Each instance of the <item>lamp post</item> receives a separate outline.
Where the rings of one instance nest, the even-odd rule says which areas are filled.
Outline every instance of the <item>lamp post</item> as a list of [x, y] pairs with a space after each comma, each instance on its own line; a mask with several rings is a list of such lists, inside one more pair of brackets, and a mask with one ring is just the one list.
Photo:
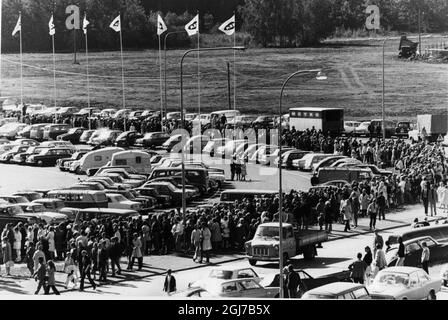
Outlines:
[[[233, 47], [225, 47], [203, 48], [198, 48], [189, 50], [184, 53], [181, 59], [180, 68], [180, 85], [181, 87], [180, 100], [181, 125], [184, 130], [185, 123], [183, 101], [183, 64], [185, 57], [189, 54], [193, 52], [216, 51], [230, 51], [228, 50], [237, 51], [243, 51], [247, 49], [242, 46], [235, 46]], [[181, 157], [182, 163], [181, 162], [182, 174], [182, 201], [183, 219], [184, 224], [185, 222], [186, 207], [185, 186], [185, 168], [184, 153], [182, 149], [181, 153]]]
[[[166, 33], [165, 37], [164, 38], [164, 97], [165, 107], [164, 105], [165, 113], [165, 122], [167, 122], [167, 40], [168, 36], [175, 34], [186, 33], [186, 32], [187, 31], [184, 30], [180, 31], [174, 31]], [[163, 129], [163, 113], [161, 116], [162, 126]]]
[[321, 69], [313, 69], [311, 70], [300, 70], [292, 74], [287, 78], [282, 87], [280, 94], [278, 116], [279, 114], [278, 131], [279, 159], [279, 268], [280, 274], [279, 278], [280, 282], [280, 292], [279, 294], [280, 298], [284, 298], [283, 266], [284, 263], [283, 258], [283, 223], [282, 219], [283, 211], [283, 202], [282, 179], [282, 120], [281, 122], [282, 114], [282, 103], [283, 93], [286, 86], [291, 79], [299, 75], [313, 73], [317, 73], [316, 80], [325, 80], [328, 78], [322, 73]]
[[385, 45], [389, 38], [385, 38], [383, 42], [382, 49], [382, 130], [383, 140], [387, 139], [386, 138], [385, 116]]

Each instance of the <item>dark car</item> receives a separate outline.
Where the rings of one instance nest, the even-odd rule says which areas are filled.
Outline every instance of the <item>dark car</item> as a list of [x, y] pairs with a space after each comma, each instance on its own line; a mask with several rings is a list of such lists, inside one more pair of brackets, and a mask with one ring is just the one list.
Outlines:
[[118, 136], [115, 142], [115, 146], [120, 147], [130, 147], [134, 145], [137, 139], [139, 139], [143, 138], [143, 135], [137, 132], [133, 131], [128, 131], [124, 132]]
[[[182, 189], [179, 189], [175, 187], [175, 186], [168, 182], [154, 182], [152, 183], [147, 184], [149, 185], [145, 185], [145, 187], [155, 189], [159, 194], [164, 195], [170, 196], [173, 205], [181, 205], [182, 203]], [[188, 202], [188, 198], [187, 196], [187, 200]]]
[[402, 122], [398, 122], [395, 132], [397, 136], [400, 136], [407, 137], [408, 132], [412, 130], [413, 124], [412, 122], [404, 121]]
[[[405, 255], [404, 266], [421, 267], [421, 261], [423, 246], [422, 248], [422, 243], [425, 241], [430, 251], [430, 259], [431, 263], [439, 261], [444, 261], [448, 253], [448, 243], [440, 243], [430, 236], [422, 236], [414, 239], [403, 242], [405, 249]], [[386, 259], [388, 266], [395, 266], [397, 262], [397, 258], [398, 245], [394, 245], [390, 250], [386, 252]]]
[[57, 137], [68, 132], [70, 128], [70, 126], [66, 124], [50, 124], [52, 125], [48, 125], [44, 128], [43, 137], [44, 140], [56, 140]]
[[53, 148], [51, 149], [47, 149], [43, 150], [38, 154], [29, 156], [26, 161], [27, 165], [48, 166], [55, 166], [57, 161], [57, 160], [71, 156], [73, 153], [73, 149], [61, 148]]
[[96, 130], [85, 130], [82, 134], [79, 139], [79, 143], [82, 144], [87, 144], [90, 139], [90, 138]]
[[159, 193], [156, 189], [148, 187], [141, 187], [134, 190], [143, 196], [147, 196], [155, 198], [157, 202], [157, 205], [161, 208], [163, 208], [171, 206], [171, 196], [167, 195], [163, 195]]
[[0, 229], [2, 229], [3, 230], [8, 223], [13, 223], [11, 224], [16, 225], [21, 222], [22, 224], [26, 224], [30, 221], [27, 217], [23, 216], [23, 211], [20, 206], [15, 205], [1, 204], [0, 205]]
[[25, 138], [30, 139], [30, 135], [33, 128], [33, 126], [32, 125], [28, 125], [17, 133], [17, 137]]
[[[302, 290], [298, 294], [298, 298], [304, 293], [309, 290], [328, 284], [336, 282], [351, 282], [351, 271], [347, 270], [315, 278], [310, 275], [304, 270], [295, 270], [299, 275], [302, 282], [304, 288], [298, 288], [298, 290]], [[274, 275], [266, 276], [260, 283], [263, 287], [267, 288], [280, 287], [279, 278], [279, 273]]]
[[63, 171], [68, 171], [69, 167], [68, 165], [67, 167], [67, 162], [70, 162], [78, 160], [82, 158], [88, 151], [78, 151], [74, 153], [73, 153], [71, 157], [58, 159], [56, 163], [60, 170]]
[[153, 133], [148, 133], [142, 138], [136, 140], [135, 146], [140, 147], [148, 148], [152, 148], [162, 146], [163, 143], [171, 137], [168, 133], [160, 132], [155, 132]]
[[254, 129], [273, 128], [273, 121], [272, 117], [266, 116], [259, 116], [256, 120], [252, 122], [252, 126]]
[[48, 149], [48, 147], [44, 147], [37, 146], [33, 147], [29, 147], [25, 152], [17, 154], [9, 161], [16, 164], [20, 164], [22, 165], [26, 163], [26, 159], [30, 156], [32, 155], [39, 154], [43, 150]]
[[[148, 184], [152, 182], [168, 182], [174, 185], [177, 189], [182, 189], [182, 177], [180, 176], [172, 176], [168, 177], [162, 177], [154, 179], [151, 180]], [[198, 188], [191, 184], [189, 180], [185, 178], [185, 188], [192, 192], [197, 192], [199, 196], [200, 191], [199, 188]]]
[[29, 148], [29, 146], [15, 146], [14, 148], [7, 152], [3, 153], [0, 157], [0, 163], [10, 163], [13, 158], [18, 154], [20, 154], [27, 151]]
[[49, 124], [33, 124], [30, 133], [30, 138], [38, 141], [42, 141], [44, 138], [44, 130], [46, 126], [51, 125]]
[[79, 144], [80, 142], [80, 138], [85, 130], [87, 129], [80, 127], [76, 127], [78, 128], [73, 128], [68, 131], [67, 133], [57, 136], [57, 140], [62, 141], [69, 141], [73, 144]]

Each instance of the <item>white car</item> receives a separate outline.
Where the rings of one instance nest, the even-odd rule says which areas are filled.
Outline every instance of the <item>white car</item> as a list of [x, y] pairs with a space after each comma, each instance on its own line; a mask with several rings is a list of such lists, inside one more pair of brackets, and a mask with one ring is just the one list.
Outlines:
[[353, 133], [357, 135], [369, 135], [370, 133], [368, 129], [368, 128], [371, 123], [370, 121], [365, 121], [367, 122], [361, 122], [360, 125], [355, 128], [354, 129]]
[[292, 165], [295, 168], [302, 171], [311, 171], [312, 169], [313, 164], [317, 163], [324, 159], [335, 155], [333, 154], [313, 153], [309, 153], [304, 156], [300, 159], [293, 160]]
[[221, 146], [216, 149], [215, 156], [225, 158], [226, 156], [228, 157], [232, 156], [240, 145], [244, 144], [248, 141], [246, 140], [232, 140], [227, 142], [225, 146]]
[[362, 162], [356, 159], [352, 158], [345, 158], [338, 160], [329, 166], [332, 167], [343, 167], [347, 165], [356, 164], [362, 164]]
[[108, 208], [118, 209], [122, 209], [133, 210], [137, 211], [141, 210], [141, 204], [138, 202], [128, 200], [127, 198], [120, 194], [106, 193], [106, 195], [108, 202]]
[[234, 279], [252, 278], [258, 283], [262, 280], [255, 271], [251, 268], [245, 268], [223, 267], [216, 267], [212, 268], [207, 276], [199, 280], [188, 283], [188, 287], [205, 287], [208, 283], [223, 282]]
[[356, 132], [356, 128], [360, 126], [361, 124], [361, 122], [357, 121], [344, 121], [344, 132], [348, 134], [350, 133], [354, 133]]
[[416, 300], [427, 299], [441, 290], [441, 279], [430, 277], [423, 269], [414, 267], [402, 267], [390, 267], [379, 271], [372, 283], [368, 288], [370, 294], [373, 299], [384, 299], [407, 300]]
[[8, 123], [0, 127], [0, 137], [5, 137], [9, 139], [14, 139], [18, 132], [25, 128], [27, 125], [28, 124], [20, 123]]

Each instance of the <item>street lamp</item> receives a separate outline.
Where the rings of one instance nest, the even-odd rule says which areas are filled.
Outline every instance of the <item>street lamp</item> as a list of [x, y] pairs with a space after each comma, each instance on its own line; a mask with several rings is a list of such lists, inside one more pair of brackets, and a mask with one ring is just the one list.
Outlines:
[[[185, 129], [184, 109], [183, 104], [183, 64], [185, 57], [189, 54], [193, 52], [216, 51], [226, 51], [230, 50], [235, 51], [243, 51], [247, 49], [243, 46], [234, 46], [232, 47], [225, 47], [203, 48], [198, 48], [189, 50], [184, 53], [181, 59], [180, 68], [180, 77], [181, 75], [180, 82], [181, 88], [180, 101], [181, 123], [183, 129]], [[186, 183], [185, 178], [185, 168], [184, 153], [181, 149], [181, 158], [182, 162], [181, 166], [182, 170], [182, 200], [183, 220], [185, 224], [186, 205], [186, 201], [185, 186]]]
[[279, 278], [280, 282], [280, 292], [279, 294], [280, 298], [284, 298], [284, 294], [283, 269], [283, 223], [282, 218], [283, 212], [283, 202], [282, 179], [282, 123], [281, 119], [282, 115], [282, 103], [283, 93], [286, 86], [291, 79], [299, 75], [313, 73], [317, 73], [316, 78], [318, 80], [326, 80], [327, 76], [319, 69], [313, 69], [311, 70], [300, 70], [292, 74], [287, 78], [282, 87], [281, 90], [279, 102], [279, 108], [278, 112], [280, 120], [278, 124], [278, 134], [279, 156], [279, 266], [280, 274]]
[[387, 139], [386, 138], [385, 118], [385, 45], [389, 38], [385, 38], [383, 42], [382, 49], [382, 128], [383, 140]]
[[[167, 122], [167, 40], [168, 36], [175, 34], [186, 33], [185, 29], [180, 31], [175, 31], [169, 32], [165, 35], [164, 40], [164, 91], [165, 111], [165, 122]], [[162, 127], [163, 129], [163, 113], [161, 116]]]

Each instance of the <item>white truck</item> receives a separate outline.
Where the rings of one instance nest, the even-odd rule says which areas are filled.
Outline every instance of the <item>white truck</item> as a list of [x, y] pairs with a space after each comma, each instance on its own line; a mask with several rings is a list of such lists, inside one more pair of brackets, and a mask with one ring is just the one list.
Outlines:
[[426, 139], [430, 142], [435, 142], [441, 137], [446, 136], [448, 129], [448, 116], [445, 114], [437, 115], [427, 114], [422, 115], [417, 115], [417, 129], [408, 132], [409, 138], [412, 142], [417, 142]]
[[[317, 254], [316, 246], [328, 239], [328, 235], [326, 231], [312, 230], [301, 230], [294, 228], [292, 224], [288, 223], [283, 223], [283, 252], [282, 254], [284, 262], [297, 255], [303, 254], [305, 259], [313, 259]], [[279, 251], [279, 222], [260, 223], [253, 239], [245, 243], [245, 250], [249, 262], [252, 266], [256, 265], [257, 261], [278, 261], [280, 256]]]

